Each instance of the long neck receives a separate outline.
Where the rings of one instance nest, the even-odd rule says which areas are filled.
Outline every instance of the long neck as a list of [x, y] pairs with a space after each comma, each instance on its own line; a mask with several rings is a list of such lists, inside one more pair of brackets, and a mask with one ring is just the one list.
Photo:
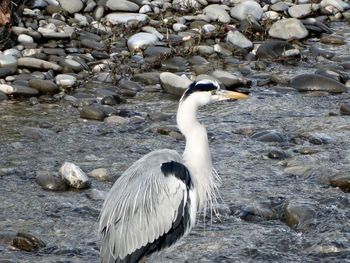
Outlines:
[[198, 104], [197, 104], [189, 98], [179, 104], [177, 116], [177, 123], [180, 130], [186, 139], [186, 144], [183, 156], [184, 162], [189, 171], [199, 199], [199, 206], [204, 207], [207, 201], [210, 201], [215, 191], [215, 179], [212, 172], [213, 171], [207, 135], [205, 127], [200, 124], [197, 119], [197, 114]]

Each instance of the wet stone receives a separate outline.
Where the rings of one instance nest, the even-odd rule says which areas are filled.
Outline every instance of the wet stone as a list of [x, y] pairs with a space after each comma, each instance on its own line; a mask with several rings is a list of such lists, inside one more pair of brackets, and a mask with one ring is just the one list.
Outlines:
[[347, 87], [341, 83], [336, 81], [332, 79], [321, 75], [313, 74], [303, 74], [293, 78], [290, 82], [290, 86], [295, 89], [299, 91], [324, 91], [332, 93], [338, 93], [345, 92], [347, 91]]
[[109, 9], [113, 11], [136, 12], [139, 10], [139, 6], [135, 3], [131, 1], [125, 0], [107, 0], [106, 5]]
[[89, 176], [94, 178], [99, 181], [109, 181], [111, 179], [109, 175], [108, 170], [105, 168], [98, 168], [96, 169], [95, 169], [88, 173]]
[[68, 162], [66, 162], [60, 167], [59, 172], [59, 174], [62, 179], [70, 186], [74, 188], [81, 189], [90, 187], [90, 184], [89, 179], [85, 173], [76, 165], [72, 163]]
[[0, 68], [12, 68], [12, 67], [16, 68], [17, 66], [17, 58], [11, 55], [0, 55]]
[[344, 45], [345, 43], [344, 39], [340, 37], [328, 35], [323, 35], [320, 40], [322, 42], [320, 43], [329, 44]]
[[261, 44], [257, 50], [257, 54], [258, 58], [263, 59], [276, 59], [281, 57], [284, 56], [285, 51], [290, 50], [295, 48], [289, 43], [285, 41], [279, 40], [269, 40]]
[[41, 93], [46, 94], [53, 94], [58, 92], [59, 90], [58, 86], [52, 81], [50, 80], [35, 79], [31, 79], [30, 81], [29, 79], [29, 86], [37, 90]]
[[145, 72], [143, 73], [139, 73], [134, 75], [134, 79], [137, 81], [142, 83], [146, 85], [152, 85], [159, 84], [160, 80], [160, 72]]
[[313, 225], [316, 223], [316, 212], [314, 206], [308, 202], [303, 200], [294, 200], [294, 199], [286, 202], [284, 206], [285, 221], [287, 225], [294, 229], [298, 231], [303, 231], [308, 229]]
[[244, 21], [247, 17], [251, 17], [257, 21], [259, 21], [261, 18], [263, 14], [263, 10], [259, 4], [257, 2], [253, 1], [246, 1], [237, 5], [230, 10], [230, 16], [240, 21]]
[[94, 51], [90, 54], [96, 59], [109, 59], [110, 57], [110, 55], [102, 52], [96, 51]]
[[262, 142], [281, 142], [285, 141], [285, 140], [284, 136], [280, 133], [275, 131], [261, 131], [263, 132], [258, 132], [252, 135], [251, 138]]
[[38, 172], [35, 180], [37, 184], [41, 186], [43, 189], [53, 191], [63, 191], [67, 190], [67, 184], [57, 175], [59, 174], [55, 174], [47, 172]]
[[20, 96], [34, 96], [39, 95], [39, 94], [38, 90], [28, 87], [24, 86], [16, 85], [0, 84], [0, 91], [4, 93], [9, 95]]
[[80, 117], [83, 118], [87, 119], [103, 121], [106, 116], [105, 112], [101, 109], [99, 107], [93, 106], [86, 106], [82, 108], [80, 112]]
[[5, 93], [1, 92], [0, 93], [0, 101], [7, 100], [7, 95]]
[[150, 46], [145, 49], [144, 54], [146, 56], [157, 56], [162, 54], [167, 55], [171, 54], [171, 52], [172, 52], [170, 48], [157, 46]]
[[268, 154], [268, 156], [270, 159], [283, 160], [290, 157], [290, 154], [287, 153], [283, 151], [279, 150], [271, 150]]
[[32, 68], [36, 69], [49, 70], [51, 69], [55, 71], [62, 71], [62, 67], [53, 62], [51, 62], [40, 59], [28, 57], [23, 57], [18, 59], [18, 65], [19, 67]]
[[16, 237], [13, 240], [13, 245], [18, 249], [30, 252], [35, 252], [41, 248], [47, 247], [46, 246], [46, 244], [42, 241], [33, 235], [26, 233], [17, 233]]
[[341, 105], [340, 109], [340, 113], [343, 115], [350, 115], [350, 103], [345, 103]]
[[13, 67], [9, 68], [0, 68], [0, 78], [4, 78], [10, 75], [12, 75], [16, 73], [17, 69]]
[[331, 178], [330, 182], [332, 187], [336, 187], [340, 188], [343, 192], [350, 193], [350, 174], [339, 174], [337, 175], [336, 175], [332, 178]]

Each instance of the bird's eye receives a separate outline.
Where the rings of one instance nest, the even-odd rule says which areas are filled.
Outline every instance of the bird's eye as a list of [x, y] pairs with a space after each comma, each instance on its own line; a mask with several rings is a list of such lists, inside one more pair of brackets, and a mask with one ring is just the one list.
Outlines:
[[211, 95], [215, 95], [217, 92], [217, 90], [211, 90], [210, 93], [211, 91]]

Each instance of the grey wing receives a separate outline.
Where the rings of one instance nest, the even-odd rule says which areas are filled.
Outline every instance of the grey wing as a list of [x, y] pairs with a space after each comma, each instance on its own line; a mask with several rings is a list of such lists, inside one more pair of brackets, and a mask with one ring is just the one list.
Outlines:
[[150, 153], [136, 162], [128, 169], [124, 173], [115, 183], [109, 193], [106, 199], [101, 212], [99, 230], [103, 237], [103, 242], [101, 250], [101, 262], [110, 262], [111, 256], [115, 259], [122, 259], [148, 244], [150, 244], [169, 231], [173, 226], [174, 222], [179, 219], [179, 213], [184, 213], [184, 202], [186, 202], [188, 197], [188, 190], [185, 182], [174, 176], [165, 176], [161, 169], [162, 164], [170, 161], [181, 162], [182, 158], [179, 154], [171, 150], [161, 150]]

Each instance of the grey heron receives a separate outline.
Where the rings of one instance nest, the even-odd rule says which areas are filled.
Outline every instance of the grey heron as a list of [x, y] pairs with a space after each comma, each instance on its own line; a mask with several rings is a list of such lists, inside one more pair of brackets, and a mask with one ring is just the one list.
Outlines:
[[100, 254], [100, 263], [106, 263], [116, 262], [121, 263], [134, 263], [155, 252], [172, 245], [182, 237], [188, 234], [195, 223], [197, 211], [204, 208], [215, 199], [217, 174], [212, 165], [206, 129], [197, 120], [197, 107], [216, 101], [232, 99], [246, 98], [245, 94], [220, 89], [219, 83], [208, 80], [202, 80], [197, 82], [193, 82], [184, 93], [180, 100], [177, 113], [177, 123], [179, 129], [186, 139], [185, 149], [182, 156], [173, 150], [167, 149], [157, 150], [147, 154], [130, 166], [117, 180], [107, 195], [101, 212], [99, 224], [99, 231], [103, 239]]

